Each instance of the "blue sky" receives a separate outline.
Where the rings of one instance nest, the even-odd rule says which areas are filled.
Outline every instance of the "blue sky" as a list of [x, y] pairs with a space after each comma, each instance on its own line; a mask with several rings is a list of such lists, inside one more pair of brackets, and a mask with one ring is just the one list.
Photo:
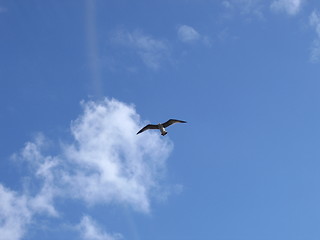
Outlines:
[[[320, 137], [320, 94], [320, 3], [315, 0], [221, 0], [130, 1], [124, 0], [16, 1], [0, 0], [0, 232], [0, 240], [69, 239], [98, 240], [167, 240], [182, 239], [251, 240], [315, 240], [320, 238]], [[137, 131], [146, 124], [162, 122], [170, 118], [186, 120], [187, 124], [177, 124], [167, 129], [169, 133], [164, 137], [157, 131], [148, 131], [136, 136]]]

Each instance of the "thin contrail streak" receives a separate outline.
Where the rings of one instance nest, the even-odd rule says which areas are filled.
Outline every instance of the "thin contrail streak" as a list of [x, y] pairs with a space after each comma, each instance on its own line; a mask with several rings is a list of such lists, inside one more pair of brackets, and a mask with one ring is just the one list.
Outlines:
[[103, 94], [102, 85], [101, 68], [100, 63], [99, 50], [97, 38], [96, 23], [96, 1], [94, 0], [86, 0], [85, 2], [86, 16], [86, 24], [85, 28], [86, 32], [87, 44], [88, 62], [91, 72], [91, 80], [92, 84], [93, 92], [96, 96], [97, 97], [102, 97]]

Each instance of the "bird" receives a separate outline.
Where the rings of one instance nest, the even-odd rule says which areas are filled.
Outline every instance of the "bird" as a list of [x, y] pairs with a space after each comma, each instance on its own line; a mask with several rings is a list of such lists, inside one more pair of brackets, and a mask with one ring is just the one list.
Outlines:
[[169, 119], [169, 120], [163, 123], [155, 124], [149, 124], [144, 127], [139, 131], [136, 133], [139, 134], [147, 130], [152, 129], [159, 129], [161, 133], [162, 136], [165, 136], [167, 134], [167, 130], [166, 132], [165, 128], [175, 123], [186, 123], [186, 121], [179, 120], [173, 119]]

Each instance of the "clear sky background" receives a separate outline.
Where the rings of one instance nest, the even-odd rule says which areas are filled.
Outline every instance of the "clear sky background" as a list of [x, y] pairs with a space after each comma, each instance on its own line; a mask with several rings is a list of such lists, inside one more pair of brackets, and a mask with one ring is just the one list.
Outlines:
[[[101, 240], [285, 240], [318, 240], [320, 236], [320, 14], [320, 0], [136, 0], [89, 0], [47, 1], [0, 0], [0, 240], [66, 239]], [[136, 135], [137, 131], [146, 124], [163, 122], [170, 118], [186, 120], [188, 124], [177, 124], [168, 128], [168, 135], [162, 136], [155, 130]]]

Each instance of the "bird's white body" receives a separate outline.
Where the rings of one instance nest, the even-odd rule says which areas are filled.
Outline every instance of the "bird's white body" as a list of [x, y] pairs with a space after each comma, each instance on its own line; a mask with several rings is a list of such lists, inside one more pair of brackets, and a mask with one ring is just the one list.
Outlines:
[[163, 125], [159, 123], [158, 126], [162, 136], [166, 135], [167, 133], [167, 132], [163, 126]]

